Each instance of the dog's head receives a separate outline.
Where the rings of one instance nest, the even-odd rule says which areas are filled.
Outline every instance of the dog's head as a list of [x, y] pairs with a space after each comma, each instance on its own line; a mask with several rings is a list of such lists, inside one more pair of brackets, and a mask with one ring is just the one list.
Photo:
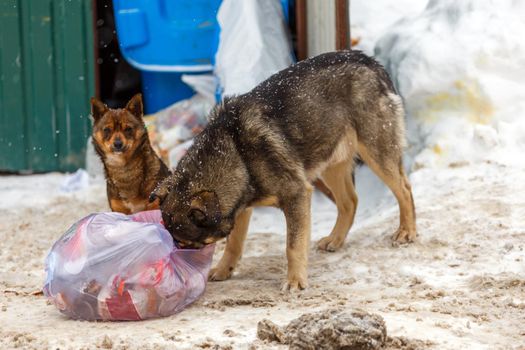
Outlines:
[[228, 213], [224, 214], [221, 210], [219, 198], [215, 192], [209, 191], [200, 191], [196, 193], [191, 193], [180, 184], [173, 183], [173, 177], [169, 177], [159, 184], [150, 197], [150, 201], [159, 200], [163, 219], [165, 226], [175, 240], [184, 248], [200, 248], [205, 245], [213, 243], [227, 236], [233, 228], [235, 213]]
[[125, 162], [140, 144], [143, 139], [147, 134], [143, 120], [143, 107], [141, 94], [137, 94], [129, 101], [124, 109], [110, 109], [103, 103], [95, 98], [91, 98], [91, 111], [94, 123], [93, 126], [93, 140], [100, 152], [107, 157], [110, 156], [112, 160], [121, 160]]

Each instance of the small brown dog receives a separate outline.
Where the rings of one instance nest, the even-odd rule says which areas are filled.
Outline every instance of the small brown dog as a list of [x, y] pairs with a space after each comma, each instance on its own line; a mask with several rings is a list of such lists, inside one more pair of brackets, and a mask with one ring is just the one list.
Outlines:
[[95, 98], [91, 98], [91, 109], [94, 122], [92, 138], [94, 147], [103, 162], [107, 184], [107, 195], [111, 210], [127, 214], [133, 213], [144, 210], [159, 209], [158, 201], [150, 203], [148, 197], [158, 183], [170, 174], [169, 170], [155, 152], [151, 146], [146, 128], [143, 119], [143, 107], [141, 94], [136, 94], [128, 103], [124, 109], [110, 109], [103, 103]]

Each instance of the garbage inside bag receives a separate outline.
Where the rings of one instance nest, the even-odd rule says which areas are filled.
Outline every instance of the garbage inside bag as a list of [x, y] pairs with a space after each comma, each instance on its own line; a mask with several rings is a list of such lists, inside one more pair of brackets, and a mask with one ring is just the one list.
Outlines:
[[88, 320], [139, 320], [170, 315], [180, 311], [186, 306], [196, 300], [204, 291], [215, 246], [209, 245], [199, 250], [187, 249], [180, 249], [175, 245], [171, 236], [161, 223], [161, 214], [159, 210], [142, 212], [128, 216], [118, 212], [92, 214], [82, 219], [72, 226], [53, 246], [46, 260], [46, 268], [47, 276], [43, 290], [45, 295], [52, 301], [61, 312], [72, 318]]

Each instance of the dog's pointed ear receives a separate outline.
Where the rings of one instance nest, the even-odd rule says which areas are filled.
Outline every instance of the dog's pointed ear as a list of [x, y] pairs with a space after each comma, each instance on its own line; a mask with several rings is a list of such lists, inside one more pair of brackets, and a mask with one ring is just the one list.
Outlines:
[[158, 199], [159, 200], [159, 204], [162, 204], [172, 189], [172, 185], [169, 177], [164, 180], [158, 183], [156, 187], [153, 191], [149, 196], [149, 202], [151, 203]]
[[188, 216], [193, 223], [199, 227], [209, 227], [218, 225], [220, 223], [222, 215], [220, 209], [219, 200], [217, 196], [214, 192], [204, 191], [197, 194], [192, 198], [189, 211]]
[[108, 107], [101, 101], [94, 97], [92, 97], [90, 101], [91, 103], [91, 114], [95, 122], [96, 122], [108, 111]]
[[139, 92], [138, 94], [134, 95], [131, 99], [127, 104], [125, 108], [138, 119], [142, 119], [143, 115], [143, 107], [142, 96]]

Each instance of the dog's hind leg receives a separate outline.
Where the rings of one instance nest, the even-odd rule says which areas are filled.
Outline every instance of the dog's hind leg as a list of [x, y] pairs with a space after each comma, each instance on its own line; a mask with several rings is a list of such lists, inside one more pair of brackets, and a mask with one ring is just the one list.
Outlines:
[[323, 179], [334, 196], [338, 211], [336, 223], [329, 236], [322, 238], [318, 243], [318, 248], [323, 250], [334, 251], [341, 247], [353, 223], [357, 206], [358, 198], [354, 187], [352, 170], [353, 166], [352, 162], [341, 162], [326, 169], [322, 175]]
[[227, 239], [225, 250], [223, 255], [216, 267], [211, 269], [208, 276], [209, 280], [216, 281], [221, 281], [230, 278], [237, 264], [241, 257], [249, 225], [250, 218], [253, 210], [251, 207], [242, 211], [237, 217], [235, 221], [234, 227]]
[[400, 224], [398, 229], [392, 237], [395, 242], [400, 243], [405, 243], [413, 241], [417, 235], [416, 228], [416, 218], [414, 202], [410, 184], [404, 172], [401, 155], [401, 147], [395, 147], [389, 149], [385, 148], [382, 153], [377, 151], [373, 152], [363, 144], [359, 142], [358, 151], [361, 158], [382, 181], [388, 186], [395, 196], [399, 204], [400, 216]]
[[335, 199], [333, 195], [328, 187], [324, 182], [322, 179], [318, 179], [313, 182], [316, 189], [317, 189], [321, 192], [331, 200], [335, 203]]

